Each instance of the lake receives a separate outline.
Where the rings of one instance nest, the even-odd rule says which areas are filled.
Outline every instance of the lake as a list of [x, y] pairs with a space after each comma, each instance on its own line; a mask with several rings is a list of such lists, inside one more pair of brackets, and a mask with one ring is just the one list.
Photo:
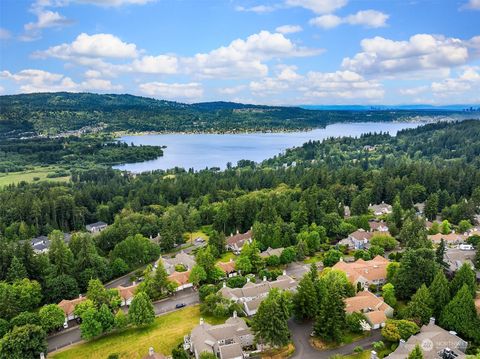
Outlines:
[[129, 144], [142, 145], [152, 145], [167, 146], [162, 157], [149, 161], [119, 165], [113, 168], [138, 173], [160, 169], [164, 170], [176, 167], [182, 167], [186, 169], [193, 168], [197, 170], [214, 167], [226, 168], [226, 163], [231, 162], [234, 166], [238, 160], [245, 159], [260, 162], [283, 152], [288, 148], [299, 146], [310, 140], [320, 140], [330, 137], [352, 136], [357, 137], [364, 133], [375, 132], [387, 132], [394, 136], [401, 129], [418, 127], [421, 123], [403, 122], [368, 122], [364, 123], [341, 123], [329, 125], [325, 128], [299, 132], [269, 133], [217, 134], [157, 134], [124, 136], [119, 139]]

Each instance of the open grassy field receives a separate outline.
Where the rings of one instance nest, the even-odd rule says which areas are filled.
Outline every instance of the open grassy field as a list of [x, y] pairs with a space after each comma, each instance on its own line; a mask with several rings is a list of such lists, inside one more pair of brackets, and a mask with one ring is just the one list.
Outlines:
[[[51, 181], [62, 182], [69, 181], [70, 177], [47, 178], [47, 175], [55, 172], [56, 167], [35, 167], [34, 169], [20, 172], [13, 172], [6, 174], [0, 174], [0, 187], [12, 184], [16, 184], [23, 181], [27, 182], [42, 181]], [[38, 178], [38, 180], [35, 179]]]
[[[68, 349], [50, 354], [48, 358], [61, 359], [106, 359], [111, 353], [117, 353], [121, 359], [136, 359], [141, 358], [147, 354], [149, 347], [153, 347], [155, 351], [166, 355], [170, 355], [173, 348], [183, 341], [183, 337], [187, 334], [199, 323], [200, 315], [199, 305], [192, 306], [164, 315], [157, 317], [152, 325], [144, 328], [133, 328], [107, 335], [91, 341], [73, 346]], [[222, 323], [224, 320], [205, 318], [207, 322], [214, 324]]]

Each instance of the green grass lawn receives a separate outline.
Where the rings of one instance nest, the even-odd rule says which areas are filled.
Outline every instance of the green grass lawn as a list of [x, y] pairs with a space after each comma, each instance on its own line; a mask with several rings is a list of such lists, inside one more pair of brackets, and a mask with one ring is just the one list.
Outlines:
[[[55, 352], [49, 355], [49, 358], [62, 359], [106, 359], [111, 353], [117, 353], [121, 359], [132, 359], [141, 358], [147, 354], [149, 347], [153, 347], [155, 351], [166, 355], [170, 355], [173, 348], [182, 342], [184, 335], [188, 334], [199, 322], [200, 316], [199, 305], [188, 307], [156, 318], [153, 324], [145, 328], [133, 328], [110, 334], [88, 342], [75, 345], [66, 350]], [[206, 321], [213, 324], [223, 323], [224, 320], [209, 318], [205, 318]]]
[[225, 253], [221, 256], [221, 258], [216, 262], [228, 262], [231, 260], [229, 259], [235, 260], [236, 257], [234, 253], [229, 251]]
[[347, 359], [369, 359], [371, 354], [371, 352], [370, 350], [366, 350], [360, 353], [357, 353], [344, 356], [343, 356], [340, 358]]
[[194, 232], [188, 232], [184, 234], [184, 236], [186, 243], [192, 243], [196, 240], [195, 239], [200, 237], [201, 238], [208, 242], [209, 236], [205, 233], [202, 231], [198, 231]]
[[320, 253], [316, 253], [315, 256], [309, 257], [303, 261], [306, 264], [310, 264], [319, 262], [323, 260], [323, 253], [319, 252]]
[[[69, 181], [70, 177], [47, 178], [47, 175], [55, 172], [56, 168], [54, 167], [36, 167], [33, 169], [20, 172], [13, 172], [6, 174], [4, 173], [0, 174], [0, 187], [6, 186], [12, 184], [17, 184], [23, 181], [28, 182], [45, 181], [51, 181], [62, 182]], [[40, 178], [35, 181], [34, 178]]]

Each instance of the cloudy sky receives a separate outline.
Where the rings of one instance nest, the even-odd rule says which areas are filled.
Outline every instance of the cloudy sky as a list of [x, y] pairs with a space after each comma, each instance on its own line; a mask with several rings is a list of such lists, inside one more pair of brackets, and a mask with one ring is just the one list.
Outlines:
[[480, 0], [230, 0], [0, 0], [0, 94], [54, 91], [124, 93], [189, 102], [222, 100], [270, 104], [389, 104], [426, 103], [432, 104], [480, 103]]

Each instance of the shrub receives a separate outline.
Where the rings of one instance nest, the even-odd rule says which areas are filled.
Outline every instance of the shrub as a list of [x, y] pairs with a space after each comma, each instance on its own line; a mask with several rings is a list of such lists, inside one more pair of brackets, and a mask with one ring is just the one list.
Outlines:
[[357, 346], [354, 348], [354, 352], [357, 353], [362, 353], [364, 350], [362, 346]]

